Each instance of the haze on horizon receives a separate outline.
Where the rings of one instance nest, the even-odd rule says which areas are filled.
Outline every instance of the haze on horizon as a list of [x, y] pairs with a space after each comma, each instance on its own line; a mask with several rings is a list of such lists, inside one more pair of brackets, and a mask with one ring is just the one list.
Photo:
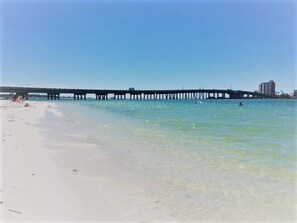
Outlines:
[[125, 89], [132, 87], [139, 89], [160, 89], [203, 88], [238, 89], [252, 91], [257, 90], [259, 83], [274, 80], [276, 84], [276, 90], [290, 93], [297, 88], [296, 73], [296, 1], [189, 1], [185, 2], [171, 1], [60, 1], [9, 1], [3, 0], [1, 4], [1, 85], [16, 86], [82, 88]]

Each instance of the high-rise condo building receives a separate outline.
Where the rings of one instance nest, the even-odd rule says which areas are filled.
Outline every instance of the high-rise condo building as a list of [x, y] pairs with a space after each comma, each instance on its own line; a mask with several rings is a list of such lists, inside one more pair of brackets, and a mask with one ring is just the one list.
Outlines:
[[260, 93], [268, 95], [275, 95], [275, 82], [272, 80], [268, 81], [270, 82], [265, 82], [260, 84], [259, 87], [259, 93]]

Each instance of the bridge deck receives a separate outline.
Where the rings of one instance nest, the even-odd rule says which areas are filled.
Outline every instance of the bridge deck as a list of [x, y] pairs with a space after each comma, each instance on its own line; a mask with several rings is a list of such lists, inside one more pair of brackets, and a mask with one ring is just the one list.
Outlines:
[[218, 99], [222, 99], [251, 98], [274, 98], [274, 96], [261, 94], [256, 92], [242, 91], [236, 91], [229, 89], [194, 89], [172, 90], [121, 90], [99, 89], [77, 89], [55, 88], [44, 88], [22, 87], [16, 87], [0, 86], [0, 92], [5, 93], [13, 93], [21, 95], [27, 99], [29, 94], [47, 94], [48, 99], [60, 99], [60, 94], [73, 94], [73, 99], [86, 99], [86, 94], [95, 94], [97, 100], [104, 100], [109, 98], [109, 94], [114, 96], [111, 98], [120, 99], [126, 99], [126, 96], [129, 95], [131, 99], [212, 99], [210, 98]]

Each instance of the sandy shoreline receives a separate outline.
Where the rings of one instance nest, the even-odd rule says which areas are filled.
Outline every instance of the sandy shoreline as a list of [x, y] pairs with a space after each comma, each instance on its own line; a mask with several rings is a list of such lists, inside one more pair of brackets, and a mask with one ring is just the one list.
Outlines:
[[2, 158], [3, 162], [2, 167], [2, 213], [4, 221], [11, 221], [24, 220], [28, 221], [39, 220], [66, 220], [70, 214], [75, 213], [79, 210], [75, 198], [64, 184], [60, 180], [59, 172], [51, 159], [51, 152], [46, 149], [40, 130], [39, 123], [45, 112], [49, 108], [47, 103], [30, 102], [30, 107], [26, 107], [22, 104], [7, 102], [1, 102], [2, 134]]
[[[113, 121], [119, 121], [110, 119], [98, 110], [96, 114], [102, 118], [92, 120], [93, 110], [84, 113], [84, 106], [79, 106], [75, 104], [29, 101], [30, 107], [24, 107], [25, 103], [14, 103], [7, 101], [0, 101], [1, 121], [1, 181], [0, 194], [1, 220], [5, 222], [25, 221], [30, 222], [151, 222], [222, 222], [226, 221], [249, 222], [273, 221], [278, 222], [282, 219], [293, 220], [295, 215], [290, 211], [295, 209], [294, 199], [290, 200], [278, 191], [266, 195], [261, 185], [250, 188], [256, 193], [250, 193], [250, 189], [241, 183], [245, 176], [234, 172], [230, 172], [220, 169], [209, 169], [209, 163], [203, 164], [203, 159], [183, 160], [183, 156], [170, 156], [170, 151], [162, 153], [150, 144], [146, 147], [139, 143], [136, 139], [139, 135], [131, 136], [129, 132], [123, 136], [121, 132], [117, 134], [118, 129]], [[202, 172], [194, 175], [193, 181], [186, 182], [187, 174], [179, 176], [176, 172], [187, 173], [192, 170]], [[211, 175], [214, 170], [215, 178], [213, 182], [206, 177], [203, 185], [203, 176]], [[234, 181], [226, 181], [225, 176], [236, 177]], [[229, 189], [229, 183], [233, 184], [227, 194], [223, 194], [226, 188]], [[278, 200], [292, 206], [279, 205]], [[252, 181], [267, 186], [266, 182]], [[217, 187], [217, 182], [223, 183], [222, 187]], [[291, 184], [284, 184], [289, 191]], [[233, 185], [238, 185], [239, 190], [234, 189]], [[266, 197], [271, 199], [266, 203]], [[161, 161], [163, 165], [156, 165]], [[283, 183], [278, 181], [270, 182]]]
[[[1, 101], [1, 118], [2, 122], [1, 135], [1, 156], [2, 162], [1, 191], [1, 202], [2, 220], [6, 222], [20, 221], [37, 221], [41, 222], [51, 221], [70, 222], [93, 221], [103, 222], [108, 221], [134, 222], [149, 221], [174, 221], [169, 211], [162, 210], [156, 202], [145, 196], [141, 183], [137, 182], [119, 181], [115, 178], [109, 176], [104, 172], [113, 172], [109, 168], [113, 162], [100, 151], [99, 145], [76, 141], [57, 141], [53, 138], [50, 143], [45, 140], [48, 131], [56, 131], [43, 124], [46, 112], [54, 119], [63, 119], [63, 114], [57, 110], [57, 105], [49, 102], [29, 102], [30, 106], [25, 108], [23, 104]], [[121, 170], [113, 170], [118, 172]]]

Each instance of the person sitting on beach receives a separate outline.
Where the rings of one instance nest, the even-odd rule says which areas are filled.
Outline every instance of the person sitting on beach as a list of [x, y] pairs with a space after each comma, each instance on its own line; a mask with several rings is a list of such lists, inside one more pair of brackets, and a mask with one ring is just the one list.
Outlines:
[[16, 95], [15, 94], [12, 98], [12, 102], [17, 102], [18, 96]]
[[12, 101], [13, 102], [19, 102], [17, 103], [23, 102], [23, 98], [21, 96], [15, 95], [14, 94]]

